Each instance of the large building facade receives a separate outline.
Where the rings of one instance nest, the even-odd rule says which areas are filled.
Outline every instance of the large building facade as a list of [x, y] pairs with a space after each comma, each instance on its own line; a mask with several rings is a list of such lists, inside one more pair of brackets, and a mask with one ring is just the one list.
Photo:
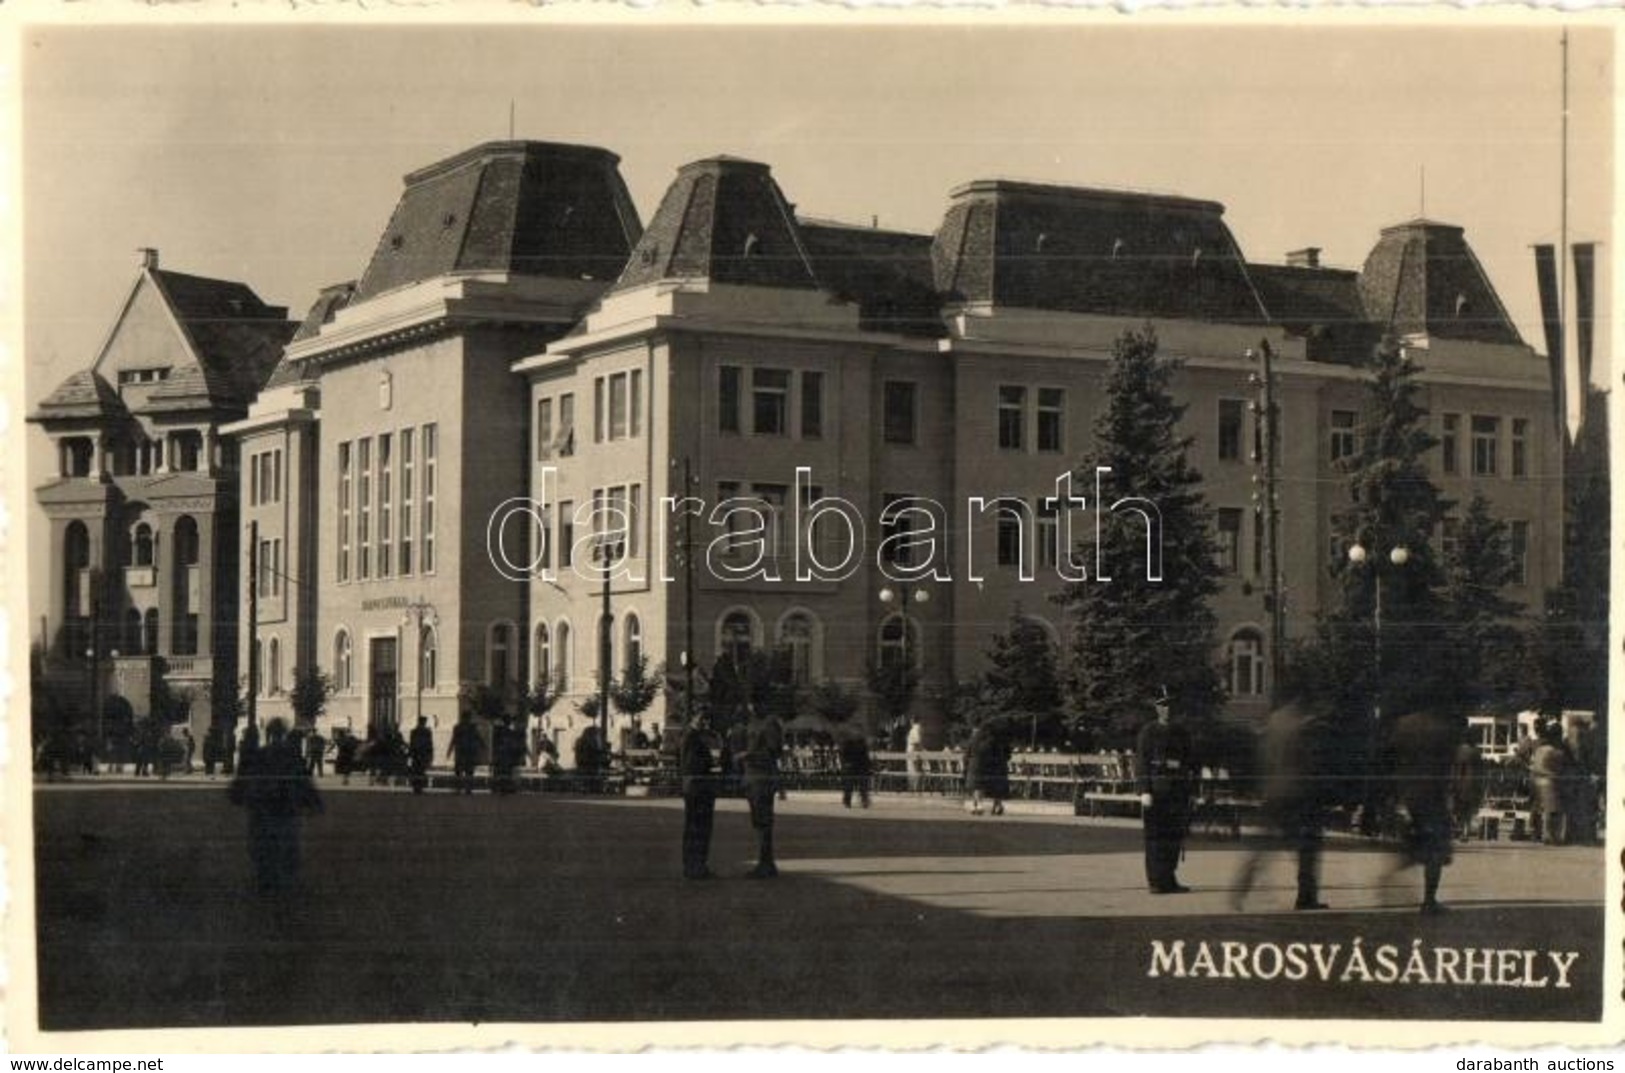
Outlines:
[[[1307, 249], [1274, 266], [1247, 262], [1213, 201], [987, 180], [955, 189], [932, 236], [821, 222], [799, 214], [764, 164], [719, 157], [682, 166], [644, 229], [607, 150], [529, 142], [485, 144], [413, 174], [359, 281], [323, 291], [248, 417], [227, 429], [241, 443], [243, 526], [254, 525], [260, 562], [256, 621], [243, 631], [241, 661], [260, 660], [263, 712], [283, 705], [294, 665], [322, 667], [337, 684], [326, 719], [359, 732], [425, 715], [446, 735], [467, 682], [490, 685], [512, 705], [539, 679], [561, 694], [539, 725], [563, 754], [590, 721], [578, 709], [598, 688], [605, 586], [592, 559], [609, 538], [626, 552], [608, 584], [610, 673], [642, 654], [669, 671], [749, 648], [784, 647], [802, 684], [834, 680], [861, 690], [872, 664], [908, 659], [922, 674], [915, 710], [936, 739], [953, 683], [979, 671], [989, 639], [1015, 612], [1040, 620], [1057, 640], [1066, 627], [1047, 597], [1058, 589], [1061, 521], [1043, 502], [1086, 454], [1114, 339], [1147, 323], [1182, 365], [1175, 384], [1215, 522], [1225, 580], [1215, 606], [1233, 716], [1261, 715], [1268, 689], [1270, 631], [1254, 443], [1255, 351], [1269, 344], [1281, 414], [1278, 466], [1285, 632], [1300, 636], [1332, 594], [1333, 514], [1347, 493], [1338, 466], [1357, 445], [1366, 355], [1384, 333], [1397, 336], [1420, 367], [1434, 434], [1433, 476], [1458, 504], [1481, 491], [1509, 524], [1518, 578], [1508, 595], [1530, 605], [1559, 578], [1561, 548], [1561, 443], [1545, 361], [1521, 341], [1459, 228], [1421, 219], [1383, 230], [1360, 272], [1325, 269]], [[938, 567], [880, 549], [882, 539], [929, 528], [925, 517], [887, 506], [926, 499], [942, 505]], [[838, 570], [846, 524], [862, 526], [865, 544], [852, 569]], [[802, 527], [797, 515], [839, 497], [851, 510]], [[730, 499], [755, 505], [761, 532], [734, 512], [709, 513]], [[707, 513], [692, 519], [661, 504], [688, 497]], [[809, 551], [828, 569], [801, 578]], [[664, 719], [664, 697], [642, 719]]]

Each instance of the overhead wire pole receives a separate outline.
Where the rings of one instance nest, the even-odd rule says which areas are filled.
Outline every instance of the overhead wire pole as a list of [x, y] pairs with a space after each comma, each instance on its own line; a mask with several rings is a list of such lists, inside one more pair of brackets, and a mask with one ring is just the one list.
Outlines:
[[[693, 539], [692, 528], [693, 512], [685, 509], [683, 545], [685, 597], [685, 723], [692, 720], [695, 705], [694, 594]], [[684, 498], [689, 495], [692, 485], [691, 462], [689, 456], [684, 456], [683, 463]]]
[[[1558, 331], [1562, 334], [1563, 367], [1560, 371], [1563, 381], [1567, 379], [1566, 283], [1568, 271], [1567, 263], [1570, 255], [1568, 244], [1568, 188], [1569, 92], [1569, 33], [1565, 25], [1561, 40], [1562, 66], [1562, 96], [1560, 158], [1560, 241], [1556, 257], [1558, 291], [1557, 306]], [[1559, 417], [1559, 435], [1566, 441], [1566, 430], [1568, 422], [1567, 394], [1563, 393], [1564, 407]]]
[[258, 521], [251, 521], [249, 529], [248, 582], [248, 633], [250, 643], [248, 653], [249, 659], [247, 715], [250, 725], [257, 725], [257, 698], [259, 687], [259, 661], [257, 657], [259, 640], [257, 632], [258, 588], [257, 584], [258, 562]]
[[1277, 492], [1278, 470], [1278, 430], [1279, 409], [1275, 396], [1272, 348], [1267, 339], [1260, 341], [1256, 356], [1261, 368], [1254, 375], [1259, 385], [1259, 398], [1256, 403], [1257, 427], [1256, 442], [1261, 455], [1263, 492], [1254, 494], [1262, 515], [1266, 581], [1264, 597], [1270, 625], [1268, 664], [1267, 700], [1272, 711], [1279, 702], [1285, 643], [1285, 594], [1280, 559], [1279, 498]]

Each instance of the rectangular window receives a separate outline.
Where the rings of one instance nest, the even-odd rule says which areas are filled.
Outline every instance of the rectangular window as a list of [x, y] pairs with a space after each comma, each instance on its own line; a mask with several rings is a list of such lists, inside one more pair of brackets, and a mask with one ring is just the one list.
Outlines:
[[800, 374], [801, 406], [801, 437], [809, 439], [822, 438], [823, 390], [823, 373], [814, 371], [805, 371]]
[[1217, 512], [1217, 549], [1216, 560], [1219, 568], [1224, 574], [1233, 575], [1239, 573], [1239, 557], [1243, 511], [1235, 508], [1219, 508]]
[[[885, 541], [890, 538], [908, 534], [913, 531], [914, 515], [906, 511], [888, 519], [886, 512], [892, 504], [913, 497], [906, 493], [883, 493], [882, 498], [882, 511], [881, 540]], [[905, 542], [885, 544], [885, 560], [889, 563], [904, 566], [913, 565], [913, 549]]]
[[1511, 477], [1516, 478], [1524, 478], [1528, 476], [1528, 419], [1514, 418], [1511, 423]]
[[1001, 566], [1019, 566], [1021, 561], [1023, 529], [1020, 517], [1010, 509], [1000, 508], [997, 512], [997, 563]]
[[422, 525], [421, 572], [432, 573], [435, 569], [435, 501], [437, 489], [437, 425], [427, 424], [422, 427], [421, 438], [422, 468]]
[[593, 436], [594, 442], [602, 442], [604, 438], [605, 416], [605, 384], [603, 376], [594, 379], [594, 407]]
[[1508, 523], [1509, 551], [1512, 563], [1514, 584], [1528, 585], [1529, 522], [1515, 520]]
[[1442, 415], [1440, 444], [1441, 448], [1441, 463], [1443, 473], [1453, 475], [1459, 473], [1459, 448], [1460, 414], [1447, 413]]
[[536, 442], [536, 460], [546, 460], [551, 456], [553, 447], [553, 400], [549, 398], [538, 399], [536, 405], [535, 430]]
[[755, 497], [762, 502], [762, 510], [766, 526], [765, 539], [769, 555], [778, 559], [788, 558], [791, 553], [790, 537], [791, 520], [785, 509], [790, 489], [782, 484], [754, 484], [752, 490]]
[[643, 406], [642, 405], [642, 370], [635, 369], [630, 372], [628, 409], [629, 413], [630, 435], [634, 437], [641, 435]]
[[260, 465], [259, 466], [260, 455], [256, 454], [251, 457], [250, 469], [250, 487], [249, 502], [251, 506], [259, 504], [261, 500]]
[[[733, 555], [738, 551], [737, 534], [740, 523], [740, 511], [725, 508], [725, 539], [722, 546], [725, 555]], [[741, 488], [739, 482], [731, 481], [720, 481], [717, 486], [718, 492], [718, 504], [725, 504], [739, 497]]]
[[1218, 458], [1222, 461], [1240, 461], [1242, 456], [1244, 402], [1234, 399], [1219, 399], [1218, 404]]
[[[573, 393], [562, 393], [558, 400], [558, 433], [555, 453], [560, 457], [568, 457], [573, 455], [575, 442], [573, 423], [574, 417], [574, 400]], [[427, 436], [424, 443], [427, 445]]]
[[258, 544], [257, 553], [256, 576], [255, 580], [258, 593], [263, 596], [270, 596], [270, 549], [271, 541], [267, 539], [261, 539]]
[[1057, 507], [1046, 502], [1047, 497], [1039, 497], [1035, 502], [1035, 512], [1037, 543], [1037, 560], [1040, 568], [1052, 568], [1057, 565], [1059, 552], [1059, 517]]
[[271, 501], [280, 503], [282, 499], [282, 460], [283, 454], [282, 450], [278, 449], [272, 452], [272, 490]]
[[628, 542], [628, 555], [634, 557], [641, 555], [640, 525], [642, 510], [642, 491], [641, 484], [635, 483], [630, 485], [626, 505], [629, 529]]
[[372, 458], [372, 444], [370, 438], [363, 438], [358, 441], [358, 512], [357, 527], [358, 579], [367, 581], [371, 576], [371, 554], [372, 532], [371, 528]]
[[1037, 450], [1041, 452], [1061, 452], [1064, 448], [1065, 390], [1058, 388], [1039, 388], [1037, 396]]
[[574, 501], [560, 501], [558, 511], [559, 515], [558, 523], [559, 560], [561, 569], [573, 566], [573, 553], [575, 540], [574, 517]]
[[1023, 426], [1026, 398], [1026, 389], [1020, 386], [1000, 385], [997, 391], [998, 400], [997, 417], [997, 444], [1000, 449], [1020, 451], [1024, 449], [1024, 430]]
[[738, 366], [723, 365], [719, 367], [718, 411], [718, 428], [720, 432], [736, 434], [740, 432], [741, 370]]
[[755, 369], [752, 373], [752, 396], [753, 432], [758, 435], [784, 436], [788, 434], [788, 402], [790, 373], [786, 370], [770, 369]]
[[1471, 419], [1472, 453], [1472, 475], [1477, 476], [1494, 476], [1497, 472], [1500, 419], [1494, 416], [1473, 415]]
[[378, 486], [377, 569], [378, 577], [385, 578], [391, 576], [393, 566], [392, 521], [393, 499], [392, 436], [386, 433], [379, 435], [377, 460], [378, 472]]
[[909, 381], [885, 381], [883, 389], [883, 436], [885, 443], [909, 445], [916, 443], [916, 383]]
[[1356, 432], [1357, 424], [1357, 412], [1342, 410], [1332, 410], [1330, 417], [1330, 459], [1335, 463], [1355, 455], [1357, 448]]
[[401, 473], [400, 482], [399, 565], [398, 573], [403, 576], [410, 575], [414, 569], [413, 549], [414, 539], [415, 460], [414, 456], [415, 430], [408, 427], [400, 432]]
[[342, 441], [338, 446], [338, 479], [337, 483], [338, 499], [337, 509], [338, 529], [338, 546], [337, 575], [340, 582], [348, 582], [350, 575], [351, 534], [351, 494], [352, 488], [351, 443]]
[[613, 441], [626, 438], [628, 431], [628, 373], [616, 373], [609, 376], [608, 425], [608, 438]]
[[280, 596], [282, 592], [282, 584], [284, 576], [283, 559], [283, 542], [281, 538], [275, 538], [272, 542], [272, 554], [271, 559], [273, 571], [272, 576], [272, 596]]

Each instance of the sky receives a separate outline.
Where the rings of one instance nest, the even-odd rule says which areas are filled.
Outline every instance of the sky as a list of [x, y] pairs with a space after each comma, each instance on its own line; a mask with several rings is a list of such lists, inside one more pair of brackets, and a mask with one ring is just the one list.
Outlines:
[[[624, 177], [645, 222], [680, 164], [720, 152], [764, 161], [801, 214], [933, 232], [955, 185], [992, 176], [1174, 193], [1223, 202], [1229, 226], [1250, 261], [1280, 261], [1287, 250], [1319, 245], [1325, 263], [1358, 269], [1383, 227], [1422, 215], [1461, 226], [1527, 342], [1543, 350], [1530, 244], [1559, 240], [1561, 56], [1556, 16], [1537, 25], [1420, 27], [1131, 25], [1121, 18], [1091, 25], [786, 26], [720, 29], [540, 25], [37, 27], [22, 30], [25, 397], [30, 408], [70, 373], [91, 363], [138, 270], [138, 247], [159, 247], [164, 268], [246, 281], [265, 299], [301, 316], [321, 286], [360, 275], [399, 195], [403, 174], [485, 140], [516, 137], [598, 144], [619, 153]], [[1605, 240], [1612, 210], [1612, 33], [1575, 29], [1570, 49], [1570, 241]], [[31, 480], [40, 481], [43, 437], [31, 434]]]

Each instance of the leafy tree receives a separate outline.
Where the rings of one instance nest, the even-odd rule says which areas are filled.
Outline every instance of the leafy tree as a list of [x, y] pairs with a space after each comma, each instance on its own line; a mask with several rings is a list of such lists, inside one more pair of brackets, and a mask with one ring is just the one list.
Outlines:
[[[1109, 580], [1096, 576], [1070, 584], [1055, 598], [1069, 613], [1069, 640], [1059, 671], [1065, 702], [1075, 720], [1105, 747], [1129, 747], [1153, 700], [1167, 687], [1188, 716], [1211, 717], [1223, 698], [1214, 658], [1216, 619], [1208, 603], [1220, 586], [1210, 510], [1200, 490], [1201, 476], [1187, 458], [1192, 439], [1178, 431], [1184, 407], [1175, 403], [1169, 386], [1179, 363], [1159, 356], [1155, 333], [1148, 327], [1118, 337], [1105, 384], [1106, 404], [1094, 427], [1091, 448], [1075, 474], [1076, 488], [1093, 492], [1097, 467], [1110, 468], [1101, 480], [1108, 502], [1093, 504], [1099, 515], [1099, 544], [1093, 531], [1077, 544], [1074, 555], [1092, 573], [1103, 560]], [[1148, 502], [1160, 527], [1126, 504], [1111, 510], [1111, 504], [1129, 496]], [[1160, 538], [1160, 580], [1151, 581], [1145, 550]]]
[[611, 702], [615, 709], [636, 721], [652, 704], [664, 687], [664, 670], [660, 669], [650, 672], [648, 657], [640, 653], [635, 658], [627, 663], [619, 677], [611, 683], [609, 693]]
[[721, 732], [744, 718], [748, 708], [771, 712], [784, 721], [792, 718], [795, 711], [795, 692], [790, 654], [787, 649], [780, 648], [767, 652], [753, 650], [737, 661], [728, 654], [719, 655], [709, 678], [706, 701], [713, 725]]
[[1054, 647], [1045, 628], [1035, 620], [1022, 616], [1018, 611], [1012, 612], [1007, 632], [994, 635], [988, 654], [989, 666], [983, 677], [986, 687], [986, 697], [996, 711], [1010, 716], [1017, 740], [1024, 740], [1031, 745], [1058, 746], [1065, 745], [1069, 736], [1061, 713], [1062, 701]]
[[465, 681], [459, 687], [459, 701], [461, 710], [471, 714], [475, 719], [498, 723], [508, 715], [507, 699], [503, 691], [483, 682]]
[[1521, 635], [1513, 624], [1523, 611], [1522, 605], [1501, 595], [1505, 587], [1515, 579], [1515, 565], [1511, 557], [1506, 524], [1492, 515], [1487, 499], [1475, 493], [1458, 525], [1454, 547], [1445, 550], [1443, 566], [1443, 586], [1440, 593], [1442, 648], [1438, 655], [1452, 664], [1448, 680], [1455, 686], [1444, 699], [1456, 711], [1470, 711], [1523, 699], [1517, 696], [1525, 687], [1520, 681]]
[[293, 672], [293, 678], [289, 696], [290, 705], [295, 717], [296, 725], [302, 728], [313, 727], [326, 710], [328, 700], [336, 690], [331, 678], [319, 667], [296, 667]]
[[920, 676], [917, 668], [898, 659], [889, 659], [870, 663], [867, 670], [868, 686], [881, 717], [881, 731], [888, 738], [895, 738], [900, 728], [906, 728], [909, 710], [920, 682]]

